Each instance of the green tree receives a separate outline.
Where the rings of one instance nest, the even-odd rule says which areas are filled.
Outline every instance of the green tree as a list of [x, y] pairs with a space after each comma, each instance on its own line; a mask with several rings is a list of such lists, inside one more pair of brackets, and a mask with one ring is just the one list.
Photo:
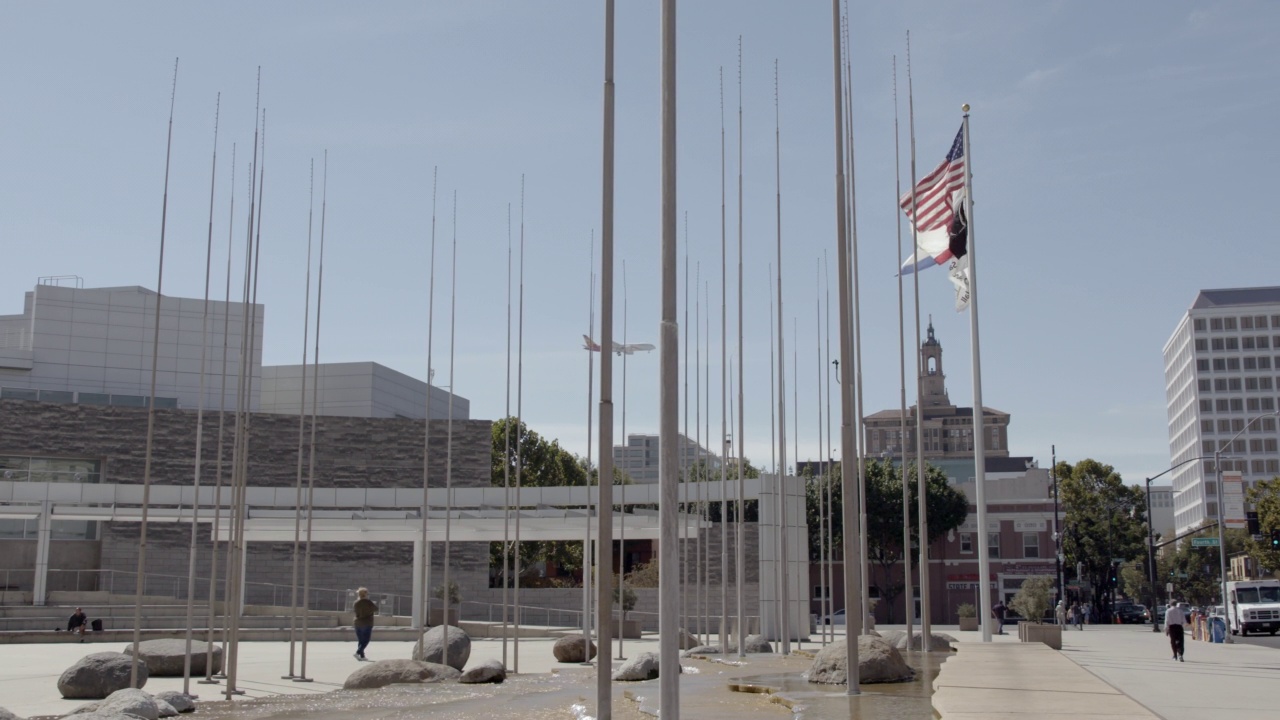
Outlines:
[[[868, 556], [870, 561], [880, 566], [880, 579], [876, 584], [889, 615], [886, 622], [893, 622], [894, 600], [901, 594], [903, 587], [901, 580], [891, 581], [891, 568], [902, 559], [903, 522], [902, 503], [903, 490], [901, 469], [892, 463], [878, 460], [867, 460], [864, 475], [867, 491], [867, 518]], [[949, 483], [944, 473], [936, 466], [926, 465], [926, 510], [928, 514], [928, 544], [932, 543], [964, 522], [968, 513], [968, 501], [964, 494]], [[837, 557], [842, 553], [843, 534], [841, 469], [838, 462], [828, 474], [810, 480], [806, 488], [807, 510], [811, 560], [820, 560], [820, 509], [825, 506], [825, 495], [828, 485], [831, 490], [832, 512], [832, 527], [827, 531]], [[907, 466], [909, 509], [912, 543], [918, 544], [918, 485], [913, 464]]]
[[1082, 580], [1086, 580], [1092, 585], [1094, 607], [1107, 612], [1117, 583], [1111, 583], [1113, 559], [1145, 559], [1147, 536], [1144, 490], [1139, 487], [1126, 485], [1113, 467], [1088, 458], [1075, 464], [1060, 462], [1055, 469], [1061, 500], [1065, 508], [1063, 546], [1066, 569], [1070, 572], [1078, 567], [1083, 569]]
[[1258, 513], [1259, 529], [1262, 539], [1261, 543], [1249, 538], [1246, 544], [1246, 550], [1259, 567], [1273, 574], [1280, 569], [1280, 551], [1272, 548], [1270, 538], [1272, 532], [1280, 528], [1280, 476], [1270, 480], [1260, 481], [1248, 490], [1246, 497]]
[[[1163, 583], [1172, 583], [1174, 587], [1172, 597], [1196, 605], [1218, 604], [1221, 593], [1220, 555], [1218, 546], [1194, 547], [1190, 540], [1195, 537], [1217, 538], [1217, 528], [1211, 523], [1206, 521], [1193, 535], [1183, 538], [1175, 548], [1167, 545], [1158, 564], [1158, 582]], [[1244, 550], [1249, 540], [1246, 530], [1228, 529], [1223, 533], [1228, 555]]]
[[[518, 470], [521, 487], [584, 486], [589, 482], [596, 484], [596, 474], [583, 460], [562, 448], [557, 441], [544, 438], [513, 417], [509, 417], [494, 422], [492, 426], [491, 484], [501, 488], [508, 480], [511, 487], [515, 487]], [[519, 543], [520, 565], [523, 569], [531, 568], [537, 563], [544, 562], [568, 573], [580, 571], [582, 567], [582, 543], [570, 541], [536, 541]], [[502, 542], [492, 542], [490, 546], [490, 567], [499, 568], [499, 573], [506, 576], [502, 569]]]

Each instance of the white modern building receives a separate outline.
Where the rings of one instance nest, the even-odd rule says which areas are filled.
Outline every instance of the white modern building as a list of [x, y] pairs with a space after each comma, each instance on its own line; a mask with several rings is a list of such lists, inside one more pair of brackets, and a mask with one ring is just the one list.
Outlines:
[[1248, 485], [1280, 474], [1280, 450], [1276, 414], [1280, 384], [1280, 287], [1201, 290], [1163, 348], [1171, 467], [1186, 463], [1171, 473], [1176, 530], [1184, 532], [1218, 516], [1215, 452], [1222, 452], [1222, 471], [1239, 470]]
[[[102, 405], [145, 406], [150, 395], [152, 359], [156, 354], [156, 407], [197, 407], [199, 403], [203, 354], [206, 410], [220, 407], [224, 341], [226, 349], [226, 374], [231, 384], [228, 405], [233, 406], [244, 328], [245, 304], [209, 301], [207, 314], [204, 300], [163, 296], [139, 286], [84, 288], [81, 278], [44, 278], [26, 294], [22, 314], [0, 315], [0, 397], [5, 398]], [[264, 306], [255, 304], [253, 311], [250, 367], [253, 379], [250, 409], [258, 410]], [[161, 304], [158, 355], [155, 351], [156, 301]]]
[[[657, 483], [659, 478], [660, 444], [658, 435], [628, 434], [626, 445], [613, 447], [614, 464], [617, 469], [628, 474], [634, 483]], [[704, 463], [713, 470], [720, 470], [720, 457], [689, 438], [680, 434], [679, 464], [683, 468], [691, 467], [697, 463]]]
[[[156, 407], [196, 409], [199, 405], [202, 371], [204, 375], [205, 410], [234, 409], [246, 305], [199, 299], [162, 296], [140, 286], [84, 288], [81, 278], [71, 277], [43, 278], [25, 297], [22, 313], [0, 316], [0, 398], [86, 404], [145, 407], [150, 394], [157, 300], [160, 305], [159, 351], [156, 360]], [[374, 362], [321, 363], [316, 401], [318, 415], [423, 419], [427, 413], [428, 383]], [[264, 305], [252, 306], [249, 410], [258, 412], [298, 414], [302, 400], [302, 365], [262, 366]], [[431, 386], [430, 419], [469, 419], [469, 401], [444, 389]], [[317, 368], [307, 365], [307, 405], [310, 413]]]

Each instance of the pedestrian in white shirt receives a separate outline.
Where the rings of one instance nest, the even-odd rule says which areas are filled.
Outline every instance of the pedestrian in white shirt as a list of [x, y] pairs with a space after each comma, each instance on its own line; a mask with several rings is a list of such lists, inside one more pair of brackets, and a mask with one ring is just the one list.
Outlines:
[[1166, 635], [1169, 637], [1174, 661], [1185, 661], [1184, 654], [1185, 647], [1184, 636], [1184, 625], [1188, 622], [1187, 609], [1187, 603], [1179, 603], [1169, 607], [1166, 613]]

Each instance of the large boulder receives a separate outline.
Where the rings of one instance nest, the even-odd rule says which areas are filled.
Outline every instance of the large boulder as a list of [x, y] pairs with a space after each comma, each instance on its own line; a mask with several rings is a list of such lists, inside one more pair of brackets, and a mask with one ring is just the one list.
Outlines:
[[[889, 630], [884, 633], [882, 637], [887, 642], [900, 651], [909, 649], [918, 651], [923, 648], [923, 635], [917, 632], [912, 633], [909, 648], [906, 632], [899, 630]], [[956, 641], [954, 637], [945, 634], [931, 633], [931, 642], [930, 647], [931, 651], [952, 651], [951, 643]]]
[[[129, 688], [131, 684], [132, 657], [123, 653], [104, 652], [86, 655], [61, 674], [57, 682], [58, 690], [65, 699], [102, 699], [121, 689]], [[138, 686], [144, 685], [149, 673], [145, 664], [140, 662], [138, 668]]]
[[659, 656], [652, 652], [642, 652], [621, 665], [612, 675], [612, 679], [616, 681], [641, 681], [654, 679], [659, 677]]
[[502, 683], [506, 678], [506, 670], [501, 661], [491, 659], [474, 666], [465, 671], [459, 680], [461, 684]]
[[184, 713], [193, 712], [196, 708], [196, 698], [178, 691], [172, 690], [167, 690], [153, 694], [156, 699], [165, 701], [179, 713]]
[[[156, 639], [139, 642], [139, 656], [146, 664], [151, 677], [183, 677], [186, 652], [186, 641], [182, 639]], [[192, 644], [191, 676], [207, 674], [205, 668], [209, 643], [195, 640]], [[213, 672], [220, 672], [222, 665], [222, 650], [219, 645], [213, 644]], [[122, 651], [127, 655], [132, 655], [133, 647], [131, 643]]]
[[439, 664], [444, 662], [446, 630], [448, 642], [447, 664], [457, 670], [461, 671], [469, 658], [471, 647], [471, 640], [465, 631], [455, 626], [439, 625], [428, 630], [424, 637], [415, 645], [412, 655], [413, 660]]
[[[897, 649], [881, 638], [860, 635], [858, 639], [859, 681], [868, 684], [906, 681], [914, 678], [914, 671], [905, 663]], [[816, 655], [807, 675], [810, 682], [832, 684], [847, 684], [849, 679], [846, 658], [847, 646], [845, 640], [839, 640], [827, 646]]]
[[[100, 703], [95, 711], [96, 714], [127, 715], [144, 720], [159, 720], [161, 712], [156, 700], [148, 693], [140, 689], [126, 688], [114, 692]], [[169, 710], [176, 715], [176, 711], [170, 706]]]
[[0, 720], [24, 720], [20, 717], [5, 708], [0, 707]]
[[[553, 645], [552, 652], [557, 661], [563, 663], [580, 663], [588, 661], [596, 656], [598, 647], [593, 643], [584, 643], [582, 636], [566, 636], [558, 639]], [[584, 654], [584, 645], [586, 645], [586, 651]]]
[[748, 654], [769, 653], [773, 652], [772, 648], [762, 635], [756, 635], [748, 635], [745, 639], [743, 646], [743, 651]]
[[343, 689], [376, 689], [392, 684], [403, 683], [418, 684], [457, 679], [461, 674], [457, 669], [436, 663], [404, 659], [393, 659], [367, 663], [347, 678], [343, 685]]

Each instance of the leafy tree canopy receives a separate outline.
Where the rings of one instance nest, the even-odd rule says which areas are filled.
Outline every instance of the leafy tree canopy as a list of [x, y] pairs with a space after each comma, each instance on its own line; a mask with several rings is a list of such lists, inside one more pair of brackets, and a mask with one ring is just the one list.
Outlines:
[[1144, 489], [1126, 485], [1113, 467], [1091, 459], [1085, 459], [1073, 465], [1064, 461], [1059, 463], [1054, 470], [1062, 505], [1065, 509], [1062, 546], [1065, 559], [1064, 569], [1068, 575], [1074, 574], [1077, 567], [1084, 569], [1082, 579], [1089, 581], [1094, 589], [1094, 605], [1102, 606], [1105, 591], [1110, 587], [1110, 572], [1113, 559], [1146, 559], [1147, 531]]

